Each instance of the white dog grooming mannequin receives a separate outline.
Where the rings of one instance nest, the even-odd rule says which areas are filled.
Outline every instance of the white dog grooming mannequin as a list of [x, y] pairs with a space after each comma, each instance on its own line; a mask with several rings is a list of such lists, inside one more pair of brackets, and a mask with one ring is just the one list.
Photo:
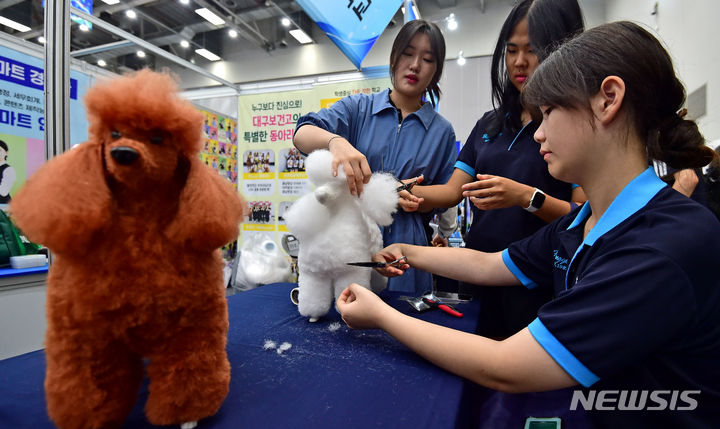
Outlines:
[[285, 217], [288, 228], [298, 239], [299, 245], [298, 263], [299, 279], [298, 305], [300, 314], [307, 317], [312, 323], [327, 313], [335, 298], [352, 282], [370, 288], [377, 293], [386, 287], [386, 280], [371, 268], [351, 266], [347, 262], [367, 261], [384, 246], [378, 225], [386, 226], [392, 223], [398, 200], [397, 190], [398, 182], [392, 175], [384, 173], [374, 173], [359, 198], [350, 194], [343, 168], [338, 168], [338, 176], [332, 177], [332, 154], [326, 150], [316, 150], [309, 155], [306, 161], [306, 169], [309, 179], [316, 187], [315, 191], [298, 199], [287, 212]]

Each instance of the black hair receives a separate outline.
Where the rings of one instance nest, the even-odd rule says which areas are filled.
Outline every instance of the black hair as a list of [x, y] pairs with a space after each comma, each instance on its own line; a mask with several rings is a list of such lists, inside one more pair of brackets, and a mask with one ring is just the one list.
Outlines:
[[7, 152], [9, 149], [7, 143], [2, 140], [0, 140], [0, 148], [1, 148]]
[[426, 90], [427, 96], [434, 107], [439, 102], [441, 93], [438, 83], [442, 75], [445, 58], [446, 49], [445, 40], [439, 27], [435, 24], [425, 20], [417, 19], [408, 22], [401, 28], [395, 39], [391, 50], [390, 59], [390, 65], [391, 71], [390, 76], [392, 84], [395, 85], [394, 76], [400, 55], [405, 51], [412, 39], [416, 34], [421, 33], [428, 35], [432, 52], [436, 63], [436, 70]]
[[626, 89], [622, 106], [637, 135], [645, 141], [649, 157], [662, 161], [676, 169], [695, 168], [707, 165], [716, 154], [707, 146], [694, 121], [686, 120], [678, 112], [685, 100], [685, 89], [675, 74], [670, 56], [656, 38], [647, 31], [634, 23], [624, 21], [602, 25], [587, 31], [562, 45], [543, 62], [528, 81], [523, 92], [523, 102], [529, 106], [555, 106], [592, 112], [589, 99], [599, 92], [603, 80], [609, 76], [617, 76], [624, 81]]
[[582, 14], [577, 0], [524, 0], [517, 3], [513, 8], [503, 24], [493, 55], [491, 69], [491, 80], [493, 103], [495, 116], [488, 126], [488, 135], [495, 136], [500, 132], [505, 123], [512, 132], [518, 132], [522, 125], [521, 116], [523, 108], [520, 98], [520, 93], [510, 80], [508, 76], [505, 62], [506, 46], [509, 39], [518, 23], [528, 17], [530, 45], [540, 61], [559, 44], [582, 31], [584, 27]]
[[520, 102], [520, 93], [512, 83], [507, 74], [505, 59], [506, 44], [517, 24], [526, 17], [533, 0], [523, 0], [515, 5], [503, 24], [493, 54], [491, 66], [491, 81], [493, 104], [495, 116], [488, 126], [488, 134], [493, 137], [500, 132], [505, 122], [511, 130], [516, 131], [522, 127], [521, 120], [522, 106]]
[[580, 33], [584, 30], [584, 23], [582, 13], [577, 0], [534, 0], [528, 12], [529, 37], [531, 45], [540, 63], [555, 49], [562, 43]]

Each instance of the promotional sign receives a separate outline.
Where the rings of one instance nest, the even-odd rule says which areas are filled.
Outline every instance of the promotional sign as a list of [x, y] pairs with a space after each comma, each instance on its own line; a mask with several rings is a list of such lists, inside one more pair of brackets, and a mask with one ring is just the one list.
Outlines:
[[[6, 196], [14, 194], [30, 175], [42, 165], [45, 160], [44, 129], [44, 72], [42, 59], [0, 46], [0, 142], [0, 170], [0, 205]], [[82, 98], [87, 90], [90, 79], [87, 75], [71, 70], [69, 107], [70, 111], [70, 129], [71, 145], [87, 140], [87, 122]]]
[[[223, 115], [201, 109], [199, 109], [204, 116], [202, 139], [203, 137], [203, 146], [200, 155], [200, 159], [236, 187], [238, 182], [237, 123], [234, 119]], [[222, 247], [222, 254], [225, 259], [231, 259], [236, 243], [232, 242]]]
[[387, 25], [403, 2], [402, 0], [353, 0], [333, 1], [330, 6], [328, 0], [295, 0], [359, 70], [363, 60]]
[[250, 214], [243, 224], [241, 240], [248, 239], [250, 234], [261, 234], [280, 245], [283, 236], [289, 233], [283, 216], [293, 202], [312, 189], [304, 168], [305, 156], [293, 146], [293, 137], [297, 121], [302, 115], [328, 107], [345, 96], [356, 94], [371, 94], [380, 92], [390, 85], [389, 77], [351, 82], [317, 85], [314, 89], [240, 96], [238, 112], [238, 153], [242, 171], [240, 191], [248, 202]]

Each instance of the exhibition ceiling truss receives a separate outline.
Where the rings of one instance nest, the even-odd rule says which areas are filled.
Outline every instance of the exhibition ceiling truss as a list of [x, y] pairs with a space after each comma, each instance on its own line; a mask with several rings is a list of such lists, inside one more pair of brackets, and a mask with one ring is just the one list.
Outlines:
[[[129, 34], [192, 64], [206, 65], [211, 61], [201, 56], [207, 52], [221, 58], [240, 55], [244, 50], [255, 49], [270, 51], [300, 45], [287, 33], [294, 28], [299, 28], [310, 34], [313, 23], [296, 3], [286, 0], [72, 0], [73, 7], [86, 3], [92, 3], [92, 17], [109, 25], [94, 25], [75, 16], [71, 24], [71, 56], [119, 73], [154, 66], [158, 53], [149, 51], [123, 36]], [[0, 0], [0, 30], [27, 41], [39, 44], [44, 43], [44, 0]], [[220, 19], [214, 24], [195, 11], [203, 8]]]

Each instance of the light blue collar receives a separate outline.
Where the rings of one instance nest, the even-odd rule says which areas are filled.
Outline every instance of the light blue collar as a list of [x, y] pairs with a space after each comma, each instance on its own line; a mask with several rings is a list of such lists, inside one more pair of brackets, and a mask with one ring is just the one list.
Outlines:
[[[576, 250], [568, 266], [565, 281], [565, 287], [567, 291], [570, 268], [573, 264], [574, 260], [585, 246], [591, 246], [603, 235], [644, 207], [660, 190], [667, 186], [656, 174], [653, 168], [649, 167], [630, 182], [623, 189], [616, 197]], [[580, 210], [567, 230], [577, 227], [588, 218], [592, 211], [589, 202], [586, 202]]]
[[[596, 240], [641, 209], [662, 189], [667, 186], [656, 174], [651, 166], [645, 170], [624, 187], [582, 242], [592, 247]], [[592, 214], [589, 201], [580, 210], [571, 224], [567, 229], [575, 228]]]
[[[372, 114], [374, 115], [388, 108], [397, 109], [391, 104], [389, 95], [390, 91], [389, 88], [373, 95]], [[416, 115], [427, 131], [437, 114], [433, 108], [432, 103], [427, 102], [417, 111], [412, 113], [407, 117]]]

